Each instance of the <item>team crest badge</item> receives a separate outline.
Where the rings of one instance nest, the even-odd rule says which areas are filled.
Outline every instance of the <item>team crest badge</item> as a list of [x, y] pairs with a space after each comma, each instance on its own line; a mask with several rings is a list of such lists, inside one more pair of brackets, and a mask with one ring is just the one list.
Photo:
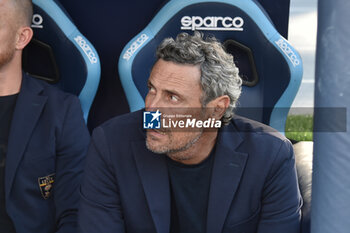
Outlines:
[[52, 174], [44, 177], [39, 177], [38, 180], [39, 185], [41, 192], [42, 195], [45, 200], [51, 196], [51, 192], [52, 190], [55, 177], [55, 174]]

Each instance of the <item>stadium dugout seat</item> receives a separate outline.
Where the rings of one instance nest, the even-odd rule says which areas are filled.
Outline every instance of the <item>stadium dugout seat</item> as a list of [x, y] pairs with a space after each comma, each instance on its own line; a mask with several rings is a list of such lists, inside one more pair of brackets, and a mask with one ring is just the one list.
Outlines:
[[119, 59], [119, 74], [131, 111], [135, 111], [144, 107], [144, 99], [147, 93], [147, 81], [151, 68], [155, 61], [155, 51], [158, 44], [166, 37], [174, 37], [181, 32], [186, 32], [190, 33], [195, 30], [201, 31], [206, 35], [213, 35], [224, 44], [226, 50], [234, 55], [235, 62], [239, 68], [244, 84], [237, 111], [238, 114], [242, 115], [269, 125], [281, 132], [285, 132], [285, 124], [288, 112], [298, 90], [302, 79], [302, 62], [298, 53], [276, 30], [267, 14], [257, 2], [252, 0], [245, 1], [237, 0], [173, 0], [164, 5], [145, 29], [133, 38], [124, 48]]
[[67, 92], [77, 95], [80, 99], [85, 121], [87, 121], [90, 108], [96, 93], [99, 84], [101, 68], [98, 55], [92, 44], [80, 33], [62, 6], [56, 0], [33, 0], [34, 13], [31, 26], [34, 31], [34, 37], [23, 53], [23, 70], [34, 77], [44, 80], [58, 87]]
[[[175, 38], [178, 33], [183, 32], [201, 31], [205, 36], [214, 35], [234, 57], [234, 61], [240, 70], [240, 75], [243, 80], [242, 92], [236, 113], [269, 125], [284, 134], [285, 130], [285, 124], [289, 110], [300, 86], [303, 71], [301, 58], [296, 50], [278, 33], [269, 17], [263, 8], [255, 0], [171, 0], [164, 5], [149, 24], [125, 46], [120, 56], [118, 66], [119, 74], [128, 102], [131, 112], [144, 108], [144, 100], [147, 93], [147, 81], [152, 67], [156, 59], [155, 54], [156, 48], [164, 38], [169, 37]], [[311, 197], [311, 181], [312, 161], [302, 159], [305, 151], [309, 159], [313, 154], [299, 146], [297, 150], [297, 167], [299, 174], [300, 189], [304, 199], [302, 233], [308, 233], [310, 222], [309, 216]]]

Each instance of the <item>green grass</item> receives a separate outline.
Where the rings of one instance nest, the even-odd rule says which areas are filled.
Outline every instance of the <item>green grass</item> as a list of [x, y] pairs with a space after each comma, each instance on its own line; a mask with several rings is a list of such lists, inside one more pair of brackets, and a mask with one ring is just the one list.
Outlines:
[[287, 138], [297, 141], [312, 141], [313, 139], [313, 116], [311, 115], [289, 115], [287, 118], [286, 126], [286, 130], [285, 134]]

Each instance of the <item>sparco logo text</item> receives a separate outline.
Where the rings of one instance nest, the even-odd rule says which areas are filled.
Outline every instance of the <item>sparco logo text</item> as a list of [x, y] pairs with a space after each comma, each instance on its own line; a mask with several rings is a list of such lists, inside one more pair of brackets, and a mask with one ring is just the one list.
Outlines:
[[232, 18], [228, 16], [224, 17], [212, 16], [208, 16], [204, 18], [203, 18], [199, 16], [185, 16], [181, 18], [181, 30], [202, 30], [223, 31], [243, 31], [244, 20], [240, 17], [236, 17]]
[[297, 56], [294, 52], [289, 46], [283, 39], [278, 39], [280, 40], [274, 42], [277, 44], [277, 45], [289, 59], [293, 65], [295, 67], [299, 65], [300, 63], [300, 61]]
[[95, 54], [87, 42], [82, 38], [83, 37], [79, 35], [74, 38], [74, 39], [76, 42], [81, 48], [89, 60], [91, 64], [94, 64], [98, 62], [98, 60]]
[[135, 40], [130, 46], [124, 54], [122, 58], [128, 61], [139, 48], [147, 41], [149, 37], [145, 34], [143, 34]]

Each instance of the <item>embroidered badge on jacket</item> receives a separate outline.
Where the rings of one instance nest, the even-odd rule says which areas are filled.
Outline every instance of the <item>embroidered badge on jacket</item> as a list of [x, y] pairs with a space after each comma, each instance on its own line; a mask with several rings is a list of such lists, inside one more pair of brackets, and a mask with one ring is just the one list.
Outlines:
[[50, 174], [50, 175], [43, 177], [39, 177], [38, 180], [39, 185], [43, 198], [46, 199], [50, 197], [51, 196], [51, 192], [52, 190], [55, 177], [55, 174]]

